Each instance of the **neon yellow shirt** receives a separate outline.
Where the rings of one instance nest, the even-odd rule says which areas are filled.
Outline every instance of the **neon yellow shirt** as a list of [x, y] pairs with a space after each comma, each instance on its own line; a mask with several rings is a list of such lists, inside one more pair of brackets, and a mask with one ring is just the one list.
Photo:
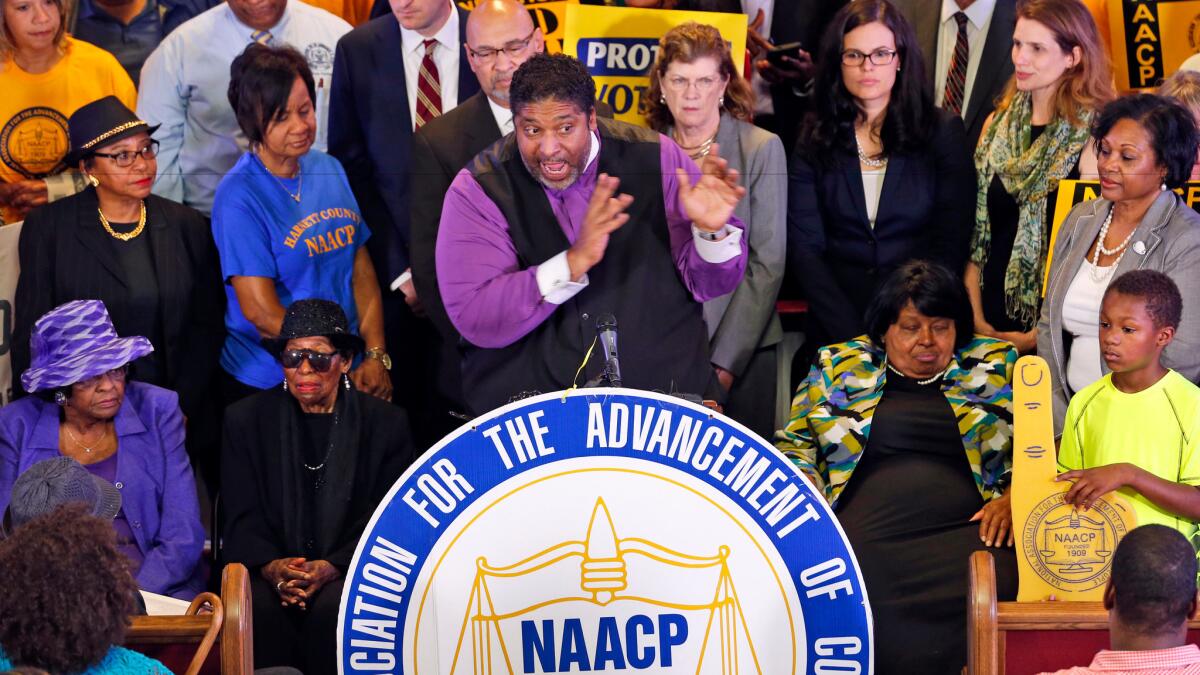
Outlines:
[[[1143, 391], [1131, 394], [1120, 391], [1113, 385], [1109, 374], [1075, 394], [1068, 407], [1058, 457], [1059, 468], [1063, 471], [1126, 462], [1131, 463], [1165, 480], [1188, 485], [1200, 485], [1200, 453], [1196, 450], [1200, 435], [1200, 389], [1175, 371], [1169, 371], [1160, 381]], [[1133, 505], [1139, 525], [1155, 523], [1175, 528], [1191, 540], [1197, 524], [1164, 511], [1130, 488], [1126, 487], [1117, 491]]]
[[108, 95], [115, 95], [132, 110], [136, 108], [136, 90], [127, 73], [110, 53], [90, 44], [67, 36], [65, 40], [65, 55], [49, 71], [39, 74], [26, 73], [9, 58], [0, 69], [0, 120], [0, 181], [9, 182], [39, 178], [58, 173], [64, 169], [62, 161], [68, 149], [67, 120], [79, 107]]

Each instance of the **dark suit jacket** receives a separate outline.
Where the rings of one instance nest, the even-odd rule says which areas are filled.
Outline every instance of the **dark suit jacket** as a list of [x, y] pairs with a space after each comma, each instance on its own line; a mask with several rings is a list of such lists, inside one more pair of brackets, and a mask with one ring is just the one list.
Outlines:
[[[337, 44], [330, 96], [329, 153], [342, 162], [362, 215], [372, 231], [368, 246], [382, 289], [386, 290], [392, 281], [410, 267], [409, 236], [410, 159], [412, 154], [412, 120], [409, 111], [399, 23], [393, 15], [389, 14], [372, 20], [342, 37]], [[458, 104], [478, 92], [478, 82], [468, 63], [465, 51], [466, 12], [459, 10], [460, 64], [458, 75]]]
[[869, 223], [859, 161], [851, 148], [841, 152], [831, 166], [814, 165], [804, 147], [798, 147], [792, 158], [789, 174], [788, 237], [789, 268], [800, 282], [810, 306], [809, 314], [817, 345], [852, 339], [865, 331], [864, 312], [878, 285], [897, 266], [914, 257], [937, 261], [957, 272], [963, 270], [974, 221], [976, 192], [974, 167], [961, 119], [938, 109], [935, 136], [919, 151], [896, 154], [889, 159], [874, 228]]
[[[426, 124], [415, 134], [412, 158], [411, 245], [412, 256], [411, 264], [417, 292], [425, 309], [444, 337], [456, 341], [459, 335], [449, 320], [442, 303], [435, 270], [435, 247], [444, 198], [455, 176], [478, 154], [500, 138], [501, 134], [484, 93], [480, 91], [450, 112]], [[596, 114], [612, 120], [613, 113], [610, 105], [602, 101], [596, 101]]]
[[[142, 236], [149, 236], [159, 285], [162, 340], [153, 347], [164, 356], [165, 379], [154, 383], [179, 392], [181, 409], [191, 418], [212, 397], [211, 385], [224, 339], [225, 296], [217, 254], [207, 219], [196, 210], [152, 194], [146, 201], [148, 227]], [[112, 238], [102, 229], [97, 216], [98, 201], [94, 188], [54, 202], [31, 212], [23, 227], [19, 244], [21, 272], [17, 285], [12, 357], [15, 390], [19, 389], [19, 376], [30, 364], [30, 335], [34, 321], [61, 303], [82, 299], [103, 300], [119, 335], [129, 335], [122, 328], [134, 310], [127, 301], [128, 289], [141, 280], [127, 279]]]
[[[1012, 40], [1016, 19], [1015, 0], [996, 0], [995, 6], [964, 117], [969, 143], [974, 147], [980, 135], [984, 122], [994, 109], [996, 99], [1001, 95], [1014, 70], [1011, 55]], [[913, 26], [926, 63], [927, 84], [932, 90], [936, 77], [937, 51], [942, 5], [941, 0], [894, 0], [894, 4], [899, 8]]]

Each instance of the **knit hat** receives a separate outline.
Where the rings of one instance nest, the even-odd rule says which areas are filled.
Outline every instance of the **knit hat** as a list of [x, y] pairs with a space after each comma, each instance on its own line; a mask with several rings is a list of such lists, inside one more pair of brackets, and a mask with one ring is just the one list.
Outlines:
[[19, 476], [13, 484], [9, 508], [9, 517], [14, 528], [68, 503], [82, 503], [87, 506], [91, 515], [108, 520], [115, 518], [121, 508], [122, 500], [119, 490], [111, 483], [93, 474], [76, 461], [68, 457], [59, 456], [36, 463]]

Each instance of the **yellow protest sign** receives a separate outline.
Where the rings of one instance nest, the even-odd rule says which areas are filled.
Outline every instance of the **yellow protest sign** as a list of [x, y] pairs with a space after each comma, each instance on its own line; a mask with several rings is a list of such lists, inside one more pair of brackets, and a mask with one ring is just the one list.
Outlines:
[[1113, 493], [1100, 498], [1087, 511], [1080, 511], [1063, 501], [1070, 483], [1056, 481], [1056, 447], [1053, 433], [1050, 373], [1045, 360], [1037, 356], [1024, 356], [1017, 362], [1013, 382], [1014, 410], [1012, 508], [1019, 578], [1018, 601], [1037, 601], [1053, 595], [1060, 600], [1096, 601], [1101, 599], [1111, 568], [1112, 555], [1121, 537], [1136, 525], [1136, 517], [1129, 503]]
[[[565, 31], [565, 9], [568, 5], [577, 4], [579, 0], [522, 0], [534, 22], [542, 31], [545, 38], [545, 49], [547, 53], [561, 53]], [[457, 0], [457, 5], [464, 10], [472, 10], [477, 5], [479, 0]]]
[[1134, 89], [1156, 87], [1163, 78], [1173, 73], [1186, 58], [1200, 51], [1200, 0], [1108, 0], [1108, 9], [1111, 53], [1118, 89]]
[[615, 119], [645, 127], [643, 98], [649, 83], [647, 75], [656, 58], [659, 39], [672, 27], [688, 21], [695, 21], [715, 26], [731, 46], [734, 63], [740, 74], [744, 65], [747, 19], [744, 14], [738, 14], [575, 5], [566, 7], [566, 34], [562, 51], [581, 59], [596, 81], [598, 99], [606, 101], [613, 108]]

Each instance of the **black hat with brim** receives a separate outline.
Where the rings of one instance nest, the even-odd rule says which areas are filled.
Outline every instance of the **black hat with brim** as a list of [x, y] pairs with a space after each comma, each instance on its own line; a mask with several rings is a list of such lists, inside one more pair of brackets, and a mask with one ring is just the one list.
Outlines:
[[160, 125], [151, 125], [140, 119], [116, 97], [110, 95], [82, 106], [71, 115], [68, 121], [68, 131], [70, 146], [64, 161], [70, 168], [102, 147], [139, 133], [153, 134]]
[[332, 301], [317, 299], [296, 300], [287, 308], [279, 336], [272, 338], [263, 338], [261, 344], [276, 358], [285, 348], [288, 340], [312, 337], [326, 337], [336, 349], [360, 353], [365, 350], [365, 343], [361, 337], [350, 332], [349, 323], [341, 306]]

